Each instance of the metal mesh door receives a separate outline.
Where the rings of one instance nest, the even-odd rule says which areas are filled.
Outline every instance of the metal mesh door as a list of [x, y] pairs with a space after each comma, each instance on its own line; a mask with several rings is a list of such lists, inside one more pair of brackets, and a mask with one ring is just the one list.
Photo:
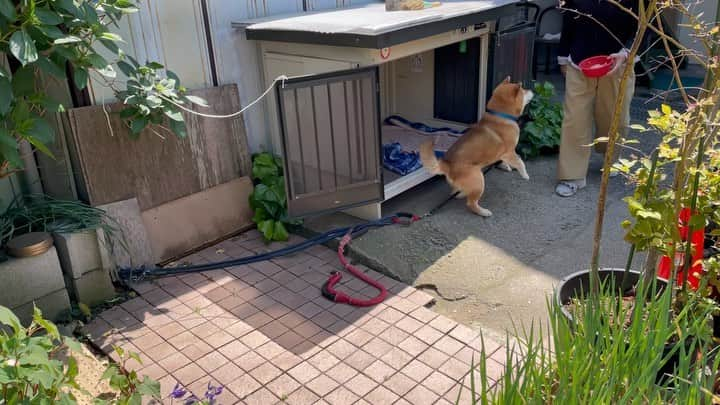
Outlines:
[[334, 73], [293, 78], [278, 87], [278, 106], [283, 148], [289, 216], [302, 217], [382, 201], [383, 197], [382, 167], [381, 163], [378, 71], [375, 67]]

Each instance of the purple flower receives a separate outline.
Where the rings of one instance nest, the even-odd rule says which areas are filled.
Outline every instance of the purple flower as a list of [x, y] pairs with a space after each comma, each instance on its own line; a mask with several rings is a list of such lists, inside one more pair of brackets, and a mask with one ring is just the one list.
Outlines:
[[197, 403], [198, 402], [199, 402], [197, 398], [193, 395], [192, 395], [185, 400], [184, 405], [192, 405]]
[[186, 391], [179, 383], [176, 383], [175, 387], [174, 387], [172, 393], [171, 391], [170, 397], [174, 399], [180, 399], [184, 397], [187, 393], [187, 389]]
[[214, 404], [215, 402], [215, 397], [219, 395], [223, 392], [223, 386], [219, 386], [217, 387], [213, 386], [211, 382], [208, 382], [207, 389], [206, 394], [205, 392], [205, 397], [208, 401], [209, 404]]

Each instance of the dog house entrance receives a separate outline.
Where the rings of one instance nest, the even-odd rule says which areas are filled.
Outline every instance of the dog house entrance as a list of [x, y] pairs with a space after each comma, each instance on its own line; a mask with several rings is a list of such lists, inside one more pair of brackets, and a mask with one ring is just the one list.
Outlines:
[[300, 217], [382, 201], [384, 197], [381, 157], [378, 153], [380, 146], [378, 68], [374, 67], [349, 71], [289, 79], [284, 86], [277, 87], [277, 100], [285, 168], [286, 185], [289, 216]]

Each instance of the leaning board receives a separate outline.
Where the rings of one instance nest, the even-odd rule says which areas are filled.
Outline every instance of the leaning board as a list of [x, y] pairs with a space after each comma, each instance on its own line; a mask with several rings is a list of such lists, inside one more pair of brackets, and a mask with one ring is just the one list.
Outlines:
[[[188, 138], [180, 139], [173, 134], [162, 130], [144, 130], [137, 141], [131, 138], [127, 127], [117, 114], [123, 107], [119, 104], [71, 109], [68, 113], [71, 129], [69, 146], [80, 197], [94, 206], [106, 204], [135, 197], [143, 211], [250, 174], [251, 159], [241, 116], [230, 119], [203, 118], [183, 112], [187, 124]], [[240, 110], [238, 90], [235, 84], [189, 92], [208, 100], [209, 108], [193, 106], [195, 110], [211, 114], [228, 114]]]

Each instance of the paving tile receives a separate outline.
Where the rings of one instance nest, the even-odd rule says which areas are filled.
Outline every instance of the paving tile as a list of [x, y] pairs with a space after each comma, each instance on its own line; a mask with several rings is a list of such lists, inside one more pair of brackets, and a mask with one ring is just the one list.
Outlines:
[[169, 343], [178, 350], [182, 350], [186, 347], [190, 345], [198, 339], [191, 332], [185, 331], [167, 340], [168, 344]]
[[254, 269], [258, 271], [266, 276], [271, 276], [282, 272], [283, 268], [274, 263], [270, 261], [259, 262], [250, 264], [249, 266]]
[[228, 290], [222, 287], [218, 287], [214, 289], [203, 295], [207, 298], [213, 302], [219, 302], [228, 297], [231, 296], [231, 292]]
[[321, 351], [307, 361], [322, 372], [326, 372], [340, 362], [340, 359], [339, 359], [327, 351]]
[[271, 305], [264, 309], [264, 312], [270, 316], [274, 319], [278, 319], [292, 311], [284, 305], [275, 301], [275, 304]]
[[195, 361], [215, 350], [215, 348], [202, 341], [197, 341], [183, 349], [183, 353], [189, 358], [194, 361]]
[[377, 317], [382, 320], [390, 324], [394, 324], [406, 316], [401, 312], [391, 307], [386, 307]]
[[228, 327], [224, 327], [223, 330], [235, 338], [241, 338], [253, 331], [252, 327], [241, 321], [235, 323]]
[[476, 365], [478, 364], [482, 356], [482, 353], [468, 346], [464, 346], [463, 348], [454, 355], [455, 358], [469, 365], [475, 364]]
[[167, 371], [155, 363], [151, 363], [153, 364], [148, 365], [139, 371], [138, 370], [138, 375], [143, 376], [147, 376], [153, 380], [158, 381], [167, 375], [168, 375]]
[[173, 351], [170, 355], [164, 358], [156, 361], [160, 366], [164, 369], [171, 373], [185, 366], [191, 362], [189, 358], [180, 352]]
[[210, 373], [214, 371], [220, 367], [228, 363], [230, 360], [224, 356], [218, 351], [213, 351], [202, 357], [195, 362], [207, 372]]
[[434, 298], [430, 295], [420, 290], [415, 290], [410, 296], [406, 297], [408, 300], [418, 305], [423, 306], [434, 302]]
[[283, 374], [283, 371], [273, 365], [269, 362], [265, 362], [252, 370], [250, 373], [252, 376], [254, 378], [263, 385], [267, 384], [276, 378]]
[[464, 345], [462, 343], [448, 335], [446, 335], [439, 339], [433, 346], [434, 347], [450, 355], [456, 354]]
[[258, 331], [253, 331], [240, 338], [240, 341], [250, 348], [254, 349], [269, 341], [267, 337]]
[[239, 340], [234, 340], [217, 349], [218, 353], [230, 360], [233, 360], [241, 356], [250, 351], [250, 348], [249, 348]]
[[432, 368], [435, 369], [439, 368], [439, 367], [450, 359], [449, 355], [434, 348], [434, 347], [430, 347], [419, 355], [416, 357], [421, 361]]
[[257, 367], [267, 362], [263, 357], [253, 351], [251, 351], [233, 360], [235, 364], [239, 366], [248, 373]]
[[359, 349], [352, 354], [344, 360], [345, 363], [351, 366], [360, 371], [365, 369], [376, 360], [376, 357], [363, 351]]
[[364, 399], [368, 401], [371, 405], [389, 405], [396, 404], [396, 402], [400, 397], [388, 389], [382, 386], [378, 386], [366, 395]]
[[291, 352], [286, 351], [273, 359], [273, 364], [277, 367], [285, 371], [287, 371], [294, 367], [303, 361], [303, 359]]
[[281, 354], [287, 352], [284, 348], [278, 344], [272, 341], [270, 341], [256, 349], [255, 348], [255, 352], [260, 355], [264, 358], [269, 361], [273, 359]]
[[282, 324], [289, 328], [293, 328], [301, 324], [308, 319], [294, 311], [292, 311], [278, 319]]
[[425, 325], [417, 331], [413, 333], [415, 337], [430, 345], [431, 345], [438, 341], [442, 337], [444, 336], [443, 333], [432, 327], [428, 325]]
[[372, 318], [365, 323], [360, 327], [369, 333], [377, 336], [390, 327], [390, 324], [377, 318]]
[[262, 327], [273, 321], [273, 318], [264, 312], [259, 311], [254, 314], [244, 319], [244, 323], [245, 322], [252, 327], [257, 329]]
[[398, 328], [406, 332], [411, 334], [415, 332], [422, 327], [423, 327], [423, 323], [410, 316], [405, 316], [404, 318], [394, 324], [398, 327]]
[[267, 389], [279, 398], [287, 397], [298, 388], [302, 385], [287, 374], [282, 374], [275, 379], [266, 386]]
[[205, 341], [206, 343], [215, 348], [221, 347], [235, 339], [232, 335], [223, 331], [219, 331], [206, 338]]
[[433, 405], [439, 397], [439, 396], [428, 389], [420, 385], [418, 385], [411, 390], [405, 395], [405, 399], [406, 399], [414, 405]]
[[290, 405], [314, 405], [318, 402], [319, 398], [316, 394], [306, 388], [302, 387], [290, 394], [285, 402]]
[[460, 381], [459, 380], [470, 371], [470, 367], [464, 363], [454, 358], [451, 358], [441, 366], [438, 370], [440, 371], [452, 379]]
[[322, 328], [314, 323], [312, 321], [308, 320], [297, 326], [292, 330], [296, 333], [302, 336], [307, 339], [317, 334], [322, 331]]
[[229, 362], [213, 371], [211, 374], [214, 379], [223, 384], [226, 385], [233, 381], [236, 378], [244, 374], [243, 370], [232, 362]]
[[360, 329], [356, 329], [346, 335], [345, 338], [348, 341], [358, 347], [362, 347], [375, 337], [368, 332], [364, 330]]
[[407, 365], [402, 368], [401, 372], [417, 382], [421, 382], [426, 378], [433, 372], [432, 368], [431, 368], [420, 361], [416, 359], [411, 361]]
[[[279, 397], [276, 396], [266, 388], [262, 388], [247, 396], [242, 402], [247, 405], [268, 405], [277, 403], [279, 401]], [[222, 400], [223, 398], [217, 398]]]
[[437, 371], [435, 371], [423, 381], [421, 385], [429, 389], [435, 393], [439, 396], [444, 396], [451, 388], [457, 384], [457, 381], [452, 379]]
[[308, 339], [311, 342], [317, 345], [322, 348], [326, 348], [341, 338], [336, 335], [331, 333], [323, 330], [317, 334]]
[[162, 344], [154, 347], [145, 351], [146, 355], [156, 362], [158, 362], [168, 357], [177, 352], [177, 350], [172, 346], [168, 344]]
[[303, 362], [295, 367], [288, 371], [288, 374], [301, 383], [304, 384], [321, 374], [319, 370], [310, 364], [305, 362]]
[[271, 322], [258, 329], [263, 335], [272, 340], [277, 338], [285, 333], [289, 331], [289, 329], [283, 325], [278, 322]]
[[330, 312], [326, 311], [322, 311], [311, 318], [312, 322], [323, 328], [327, 328], [339, 321], [340, 319], [336, 316]]
[[248, 374], [243, 374], [245, 375], [238, 376], [231, 382], [226, 385], [226, 389], [227, 388], [239, 398], [243, 399], [257, 390], [262, 387], [259, 383]]
[[357, 347], [345, 340], [340, 339], [326, 348], [331, 353], [336, 357], [342, 360], [346, 358], [352, 354], [357, 350]]
[[394, 346], [398, 346], [402, 342], [407, 339], [411, 335], [393, 326], [391, 326], [384, 330], [378, 335], [380, 338]]
[[394, 348], [390, 344], [379, 338], [375, 337], [362, 346], [363, 350], [376, 356], [381, 357], [392, 350]]
[[376, 387], [378, 384], [374, 381], [362, 374], [358, 374], [347, 382], [345, 385], [349, 390], [361, 397], [363, 397]]
[[447, 333], [457, 325], [457, 322], [453, 321], [445, 316], [439, 315], [428, 324], [441, 332]]
[[390, 377], [396, 373], [396, 370], [390, 366], [379, 360], [377, 360], [374, 362], [364, 370], [364, 373], [372, 378], [372, 379], [381, 384], [387, 381]]
[[331, 378], [341, 383], [345, 383], [358, 374], [358, 371], [346, 364], [340, 362], [332, 368], [332, 372], [328, 374]]
[[231, 295], [217, 302], [218, 305], [226, 310], [230, 311], [246, 302], [243, 298], [233, 295]]
[[305, 340], [303, 337], [296, 333], [291, 330], [276, 338], [275, 342], [280, 345], [287, 350], [290, 350], [295, 348], [304, 342]]
[[332, 391], [339, 386], [339, 383], [331, 379], [327, 375], [322, 374], [306, 384], [304, 385], [320, 397], [323, 397]]
[[220, 331], [219, 327], [208, 321], [189, 330], [191, 333], [201, 339], [205, 339], [215, 333]]
[[334, 405], [342, 405], [353, 404], [357, 402], [360, 398], [346, 388], [341, 386], [329, 394], [324, 398], [329, 404]]
[[424, 307], [420, 307], [410, 313], [409, 315], [423, 323], [426, 324], [430, 322], [438, 316], [436, 312]]
[[412, 356], [406, 353], [398, 348], [392, 348], [389, 352], [383, 355], [380, 359], [387, 364], [398, 370], [402, 369], [404, 367], [412, 360]]
[[459, 324], [449, 332], [450, 336], [462, 342], [468, 343], [472, 341], [480, 334], [476, 331], [464, 325]]
[[294, 311], [308, 319], [310, 319], [324, 310], [317, 305], [311, 302], [307, 302]]
[[207, 375], [205, 371], [195, 363], [191, 363], [173, 372], [173, 376], [179, 380], [183, 385], [187, 386], [196, 381], [201, 379], [205, 379]]
[[144, 351], [165, 342], [164, 338], [154, 332], [148, 331], [148, 333], [145, 333], [141, 336], [135, 339], [132, 339], [132, 343], [141, 350]]

